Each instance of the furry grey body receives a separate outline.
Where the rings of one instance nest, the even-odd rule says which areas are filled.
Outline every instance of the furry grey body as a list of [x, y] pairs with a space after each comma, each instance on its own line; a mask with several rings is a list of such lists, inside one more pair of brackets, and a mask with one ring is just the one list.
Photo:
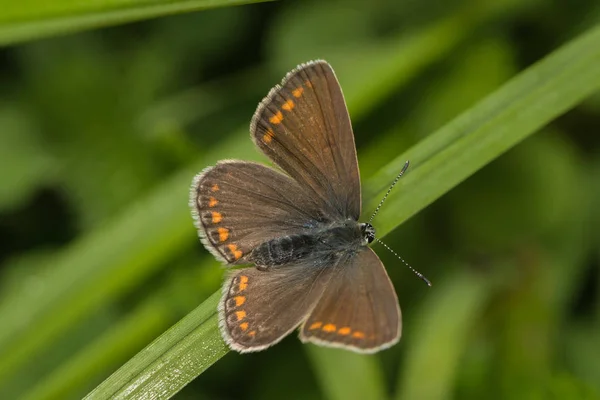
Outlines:
[[262, 270], [293, 263], [294, 261], [303, 260], [313, 261], [319, 265], [333, 261], [343, 255], [350, 255], [358, 251], [372, 241], [371, 237], [374, 237], [374, 229], [370, 224], [360, 223], [353, 220], [347, 220], [341, 223], [327, 225], [320, 229], [313, 230], [309, 233], [296, 234], [273, 239], [258, 246], [251, 253], [249, 260]]

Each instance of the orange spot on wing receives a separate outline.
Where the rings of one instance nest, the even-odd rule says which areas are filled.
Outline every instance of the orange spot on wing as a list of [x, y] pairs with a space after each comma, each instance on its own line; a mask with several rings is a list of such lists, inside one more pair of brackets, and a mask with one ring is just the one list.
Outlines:
[[239, 325], [242, 330], [245, 331], [247, 330], [249, 325], [248, 322], [244, 322]]
[[245, 311], [241, 310], [242, 311], [237, 311], [235, 312], [237, 320], [238, 321], [239, 321], [243, 320], [246, 316], [247, 315]]
[[322, 330], [326, 332], [335, 332], [336, 330], [336, 325], [332, 324], [325, 324], [327, 325], [323, 326]]
[[224, 242], [228, 239], [229, 235], [229, 230], [226, 228], [221, 228], [218, 228], [219, 240], [220, 242]]
[[343, 335], [347, 335], [351, 332], [351, 328], [349, 327], [343, 327], [338, 330], [338, 334]]
[[354, 338], [362, 339], [365, 338], [365, 334], [363, 332], [359, 331], [355, 331], [352, 335], [353, 339]]
[[246, 300], [246, 297], [244, 296], [238, 296], [234, 297], [234, 299], [236, 306], [238, 306], [238, 307], [244, 304]]
[[283, 114], [280, 112], [282, 111], [279, 111], [269, 119], [270, 122], [274, 124], [280, 124], [283, 119]]
[[309, 330], [312, 330], [321, 328], [322, 324], [322, 322], [316, 322], [312, 323], [309, 327]]
[[272, 129], [270, 127], [263, 136], [263, 141], [266, 143], [270, 143], [272, 140], [274, 136], [274, 133]]
[[[248, 277], [243, 275], [239, 277], [239, 284], [238, 282], [239, 291], [242, 291], [246, 289], [248, 285]], [[238, 247], [234, 245], [229, 245], [229, 246], [231, 250], [231, 246], [233, 246], [235, 248], [237, 248]]]
[[222, 218], [222, 214], [218, 212], [213, 212], [211, 213], [212, 219], [212, 223], [215, 224], [221, 222], [223, 217]]
[[304, 90], [302, 87], [298, 87], [292, 91], [293, 96], [297, 98], [301, 97], [302, 94]]
[[312, 82], [311, 82], [307, 80], [305, 83], [305, 84], [308, 88], [312, 88], [313, 87]]
[[211, 188], [212, 193], [213, 192], [216, 192], [220, 190], [219, 186], [217, 185], [219, 184], [213, 184]]
[[251, 337], [255, 337], [256, 333], [256, 332], [254, 329], [253, 331], [251, 331], [247, 334]]
[[[230, 244], [227, 246], [234, 258], [236, 260], [240, 259], [243, 255], [243, 251], [239, 250], [237, 245], [233, 244]], [[246, 278], [246, 283], [247, 281], [247, 277], [243, 276], [242, 277], [242, 278]], [[241, 282], [243, 283], [240, 283], [240, 287], [245, 283]]]
[[213, 197], [210, 197], [209, 200], [208, 206], [212, 208], [213, 207], [217, 205], [218, 203], [217, 199]]
[[291, 111], [294, 107], [295, 105], [293, 101], [292, 100], [288, 100], [282, 105], [282, 109], [287, 111]]

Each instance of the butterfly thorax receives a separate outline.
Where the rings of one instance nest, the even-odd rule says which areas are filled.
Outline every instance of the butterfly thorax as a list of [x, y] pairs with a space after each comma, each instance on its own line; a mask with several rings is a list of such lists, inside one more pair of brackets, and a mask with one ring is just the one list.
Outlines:
[[373, 241], [375, 232], [373, 226], [367, 223], [359, 223], [353, 220], [347, 220], [340, 223], [328, 224], [318, 228], [314, 228], [302, 233], [279, 237], [263, 243], [253, 250], [248, 260], [256, 265], [259, 269], [264, 270], [274, 267], [288, 264], [301, 260], [319, 264], [325, 262], [330, 263], [340, 256], [359, 251], [362, 247], [366, 246]]

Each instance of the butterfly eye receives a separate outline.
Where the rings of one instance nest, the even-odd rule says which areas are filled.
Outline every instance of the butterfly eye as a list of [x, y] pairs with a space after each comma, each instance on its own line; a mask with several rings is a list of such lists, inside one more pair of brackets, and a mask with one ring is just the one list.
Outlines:
[[375, 230], [373, 226], [369, 223], [362, 223], [364, 224], [360, 224], [361, 231], [363, 238], [366, 242], [367, 243], [372, 243], [375, 239]]

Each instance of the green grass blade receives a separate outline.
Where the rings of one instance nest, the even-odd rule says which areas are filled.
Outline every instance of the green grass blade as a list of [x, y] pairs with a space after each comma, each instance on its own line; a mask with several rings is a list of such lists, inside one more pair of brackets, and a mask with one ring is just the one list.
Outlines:
[[216, 293], [157, 339], [128, 362], [120, 369], [89, 394], [85, 399], [131, 399], [144, 398], [161, 399], [170, 398], [189, 382], [228, 352], [228, 348], [222, 340], [218, 330], [218, 322], [216, 314], [216, 306], [221, 293]]
[[407, 159], [411, 161], [413, 167], [399, 182], [394, 194], [389, 199], [377, 220], [378, 232], [387, 233], [494, 159], [519, 142], [600, 89], [600, 24], [562, 47], [514, 78], [498, 90], [430, 136], [425, 139], [384, 167], [365, 185], [364, 196], [369, 202], [367, 209], [374, 209], [382, 194]]
[[[400, 181], [403, 188], [395, 193], [380, 213], [378, 227], [385, 234], [511, 147], [575, 105], [600, 88], [600, 25], [583, 34], [513, 79], [509, 83], [389, 164], [365, 184], [367, 199], [373, 206], [378, 200], [380, 191], [386, 187], [399, 170], [405, 158], [410, 156], [414, 166], [413, 171]], [[140, 353], [95, 390], [93, 398], [102, 399], [112, 396], [119, 398], [133, 398], [140, 396], [167, 398], [207, 368], [227, 351], [218, 333], [215, 310], [219, 294], [214, 294], [211, 298]], [[465, 301], [465, 315], [469, 314], [471, 302]], [[476, 292], [468, 298], [478, 297]]]
[[[65, 362], [57, 366], [49, 376], [37, 382], [23, 394], [19, 394], [19, 398], [30, 400], [73, 398], [74, 391], [79, 391], [82, 396], [92, 386], [87, 384], [91, 376], [95, 377], [105, 371], [105, 365], [110, 363], [118, 354], [129, 353], [130, 349], [138, 346], [140, 342], [146, 344], [154, 337], [165, 330], [169, 326], [164, 323], [168, 318], [170, 311], [165, 305], [153, 299], [144, 304], [113, 327], [98, 339], [94, 341], [82, 351], [71, 357]], [[99, 379], [106, 377], [106, 375], [100, 375]]]
[[133, 2], [125, 0], [108, 0], [91, 2], [81, 1], [58, 0], [50, 2], [42, 0], [4, 2], [0, 16], [0, 46], [53, 35], [119, 24], [161, 16], [219, 7], [245, 4], [258, 2], [267, 0], [197, 0], [159, 1], [145, 0]]
[[[30, 400], [73, 398], [80, 398], [128, 360], [128, 355], [134, 354], [131, 349], [141, 349], [175, 323], [184, 313], [197, 305], [197, 299], [207, 298], [222, 279], [222, 271], [214, 260], [214, 266], [205, 261], [204, 268], [197, 268], [197, 261], [193, 267], [171, 275], [158, 292], [154, 293], [122, 318], [112, 324], [110, 328], [86, 344], [83, 348], [56, 367], [47, 375], [28, 386], [26, 391], [14, 391], [12, 396]], [[178, 296], [183, 292], [191, 294], [182, 299]], [[209, 254], [205, 258], [213, 258]]]

